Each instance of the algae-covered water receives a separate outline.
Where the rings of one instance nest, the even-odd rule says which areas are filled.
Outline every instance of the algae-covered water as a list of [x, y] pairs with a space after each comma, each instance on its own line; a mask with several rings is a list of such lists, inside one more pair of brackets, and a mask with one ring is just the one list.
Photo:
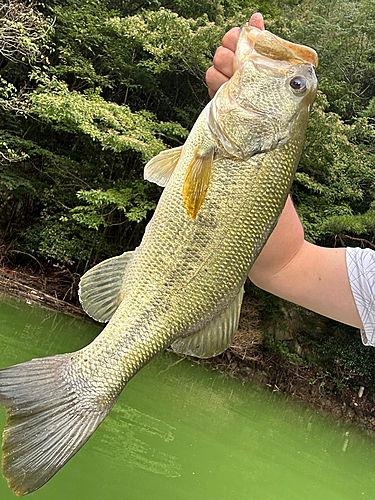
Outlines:
[[[161, 353], [128, 384], [114, 409], [83, 449], [44, 487], [30, 496], [36, 500], [150, 500], [230, 500], [350, 500], [375, 498], [375, 438], [347, 424], [338, 422], [302, 405], [292, 402], [277, 394], [230, 379], [170, 353]], [[88, 321], [67, 316], [0, 295], [0, 367], [39, 357], [78, 349], [92, 340], [100, 331], [100, 327]], [[8, 489], [4, 479], [0, 479], [0, 500], [16, 498]], [[0, 429], [5, 425], [5, 411], [0, 409]]]

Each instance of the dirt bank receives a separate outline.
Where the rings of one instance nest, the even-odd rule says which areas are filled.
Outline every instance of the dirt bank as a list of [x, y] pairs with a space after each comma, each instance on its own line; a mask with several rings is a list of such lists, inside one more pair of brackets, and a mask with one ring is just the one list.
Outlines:
[[59, 268], [51, 269], [47, 272], [43, 269], [42, 271], [38, 271], [30, 267], [0, 267], [0, 291], [10, 295], [23, 298], [63, 312], [69, 314], [84, 316], [85, 314], [79, 304], [77, 293], [77, 286], [78, 280], [74, 277], [65, 269]]
[[[251, 381], [267, 386], [270, 390], [284, 393], [296, 399], [301, 400], [343, 419], [348, 420], [371, 432], [375, 432], [375, 395], [366, 385], [366, 380], [362, 377], [352, 377], [350, 387], [341, 388], [337, 387], [337, 381], [318, 364], [309, 365], [299, 358], [290, 360], [278, 350], [264, 342], [265, 336], [259, 316], [259, 304], [256, 299], [245, 296], [239, 328], [235, 336], [233, 344], [225, 353], [209, 360], [193, 360], [239, 379], [244, 383]], [[59, 268], [36, 270], [32, 267], [0, 267], [0, 291], [73, 315], [84, 316], [77, 297], [78, 278], [65, 269]]]

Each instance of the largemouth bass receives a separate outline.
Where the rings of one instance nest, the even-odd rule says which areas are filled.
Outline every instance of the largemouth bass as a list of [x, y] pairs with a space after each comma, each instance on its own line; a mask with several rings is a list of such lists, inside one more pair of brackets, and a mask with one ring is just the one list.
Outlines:
[[0, 371], [0, 401], [5, 407], [9, 416], [3, 435], [3, 473], [11, 489], [19, 496], [32, 492], [49, 480], [84, 444], [110, 411], [127, 382], [159, 351], [171, 345], [175, 351], [201, 357], [215, 356], [229, 346], [237, 326], [245, 280], [250, 269], [274, 227], [288, 195], [301, 152], [311, 106], [316, 93], [317, 83], [314, 68], [317, 64], [317, 54], [311, 49], [285, 41], [268, 32], [246, 25], [241, 31], [235, 58], [235, 73], [202, 112], [183, 147], [161, 152], [145, 166], [145, 177], [166, 187], [139, 248], [101, 263], [83, 276], [80, 286], [80, 296], [84, 309], [95, 319], [108, 323], [100, 335], [88, 346], [77, 352], [29, 361]]

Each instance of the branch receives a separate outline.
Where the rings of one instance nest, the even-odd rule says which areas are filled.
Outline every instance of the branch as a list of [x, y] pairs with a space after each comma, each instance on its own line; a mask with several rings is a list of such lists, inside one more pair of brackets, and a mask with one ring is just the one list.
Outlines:
[[361, 244], [365, 246], [367, 245], [374, 249], [375, 249], [375, 245], [369, 241], [365, 239], [361, 238], [352, 237], [348, 235], [345, 235], [345, 238], [349, 238], [348, 239], [360, 242]]
[[42, 14], [38, 12], [33, 4], [28, 5], [26, 2], [18, 0], [6, 0], [0, 4], [0, 54], [7, 59], [13, 62], [20, 63], [37, 61], [43, 59], [40, 42], [47, 37], [48, 33], [54, 25], [55, 20], [47, 21]]

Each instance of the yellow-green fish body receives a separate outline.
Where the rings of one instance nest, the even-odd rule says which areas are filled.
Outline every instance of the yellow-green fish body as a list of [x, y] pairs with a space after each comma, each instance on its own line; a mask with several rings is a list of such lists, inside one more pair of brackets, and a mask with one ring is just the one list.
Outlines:
[[[286, 200], [302, 148], [311, 103], [315, 97], [316, 81], [312, 63], [301, 60], [271, 62], [264, 74], [256, 67], [264, 65], [264, 55], [249, 58], [238, 68], [234, 77], [221, 90], [201, 114], [184, 146], [150, 223], [147, 228], [141, 245], [136, 251], [128, 267], [121, 293], [121, 304], [103, 333], [89, 348], [95, 355], [99, 342], [103, 348], [115, 344], [123, 371], [125, 381], [156, 352], [180, 337], [186, 338], [201, 330], [236, 301], [250, 268], [271, 232]], [[199, 151], [203, 154], [213, 152], [213, 157], [206, 194], [195, 218], [189, 217], [181, 196], [189, 166]], [[297, 77], [305, 80], [306, 90], [295, 94], [289, 87], [290, 80]], [[256, 34], [268, 34], [253, 28], [244, 28], [242, 36], [248, 38], [250, 30]], [[161, 170], [159, 166], [154, 173], [152, 165], [145, 170], [152, 180]], [[314, 57], [313, 52], [305, 48], [307, 56]], [[161, 156], [169, 158], [170, 152], [163, 152]], [[277, 76], [271, 77], [270, 70]]]
[[83, 308], [96, 319], [109, 322], [101, 334], [87, 347], [76, 353], [35, 360], [0, 371], [0, 400], [10, 415], [3, 439], [3, 472], [14, 492], [21, 496], [40, 487], [74, 455], [109, 412], [127, 381], [157, 352], [170, 345], [177, 351], [208, 358], [221, 352], [230, 344], [237, 325], [246, 276], [275, 225], [288, 195], [301, 152], [310, 109], [316, 93], [316, 54], [310, 49], [283, 41], [271, 34], [246, 26], [242, 31], [236, 55], [236, 72], [230, 81], [221, 88], [199, 117], [183, 147], [161, 153], [145, 167], [146, 178], [165, 186], [155, 213], [147, 228], [141, 244], [136, 250], [101, 263], [83, 276], [80, 292]]

